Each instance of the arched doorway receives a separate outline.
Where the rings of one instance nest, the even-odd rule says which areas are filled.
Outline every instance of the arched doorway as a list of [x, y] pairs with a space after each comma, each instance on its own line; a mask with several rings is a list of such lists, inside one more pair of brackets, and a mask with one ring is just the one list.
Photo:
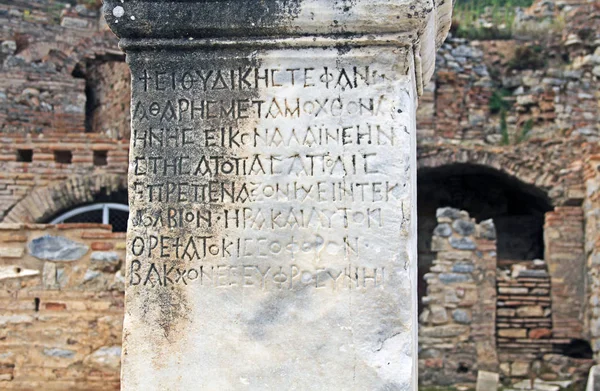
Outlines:
[[128, 205], [116, 203], [97, 203], [76, 208], [64, 213], [50, 221], [51, 224], [68, 223], [93, 223], [110, 224], [113, 228], [113, 232], [127, 232], [127, 222], [129, 213], [129, 209]]
[[129, 211], [127, 193], [125, 189], [112, 192], [102, 192], [95, 194], [89, 202], [77, 205], [67, 209], [63, 209], [46, 221], [51, 224], [68, 223], [89, 223], [110, 224], [113, 228], [113, 232], [127, 232], [127, 223], [129, 215]]
[[[432, 233], [437, 224], [436, 209], [443, 207], [451, 207], [466, 211], [479, 222], [488, 219], [493, 219], [497, 234], [497, 256], [499, 264], [506, 262], [543, 258], [544, 252], [543, 226], [545, 213], [551, 210], [551, 202], [543, 191], [495, 169], [479, 165], [460, 163], [431, 168], [420, 168], [418, 174], [418, 188], [417, 192], [418, 204], [418, 257], [419, 279], [419, 298], [426, 296], [426, 286], [423, 277], [431, 268], [435, 256], [431, 251]], [[422, 304], [419, 299], [420, 310]]]

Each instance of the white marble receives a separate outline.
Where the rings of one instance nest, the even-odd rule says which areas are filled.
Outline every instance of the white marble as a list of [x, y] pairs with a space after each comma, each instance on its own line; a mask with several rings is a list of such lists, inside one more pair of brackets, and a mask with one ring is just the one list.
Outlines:
[[[417, 390], [416, 181], [416, 135], [415, 118], [417, 98], [430, 66], [422, 55], [435, 49], [439, 15], [431, 9], [423, 14], [423, 20], [402, 21], [402, 32], [384, 24], [415, 2], [391, 2], [377, 11], [360, 0], [352, 11], [328, 10], [329, 2], [312, 0], [300, 4], [290, 25], [313, 32], [314, 36], [209, 39], [200, 37], [183, 40], [123, 40], [132, 72], [132, 137], [129, 178], [130, 220], [127, 243], [126, 310], [124, 325], [122, 390]], [[340, 13], [348, 18], [334, 21], [359, 30], [381, 32], [357, 37], [319, 36], [327, 31], [322, 24]], [[126, 2], [120, 17], [123, 37], [144, 20], [143, 9]], [[105, 11], [120, 5], [108, 1]], [[425, 10], [428, 2], [416, 2]]]

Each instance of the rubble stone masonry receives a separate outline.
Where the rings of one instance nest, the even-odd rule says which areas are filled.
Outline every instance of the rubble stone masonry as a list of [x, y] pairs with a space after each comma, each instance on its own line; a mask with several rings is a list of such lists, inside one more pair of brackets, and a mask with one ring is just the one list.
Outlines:
[[0, 232], [0, 388], [14, 390], [66, 390], [119, 390], [120, 349], [123, 308], [125, 233], [111, 233], [111, 227], [98, 224], [1, 224]]

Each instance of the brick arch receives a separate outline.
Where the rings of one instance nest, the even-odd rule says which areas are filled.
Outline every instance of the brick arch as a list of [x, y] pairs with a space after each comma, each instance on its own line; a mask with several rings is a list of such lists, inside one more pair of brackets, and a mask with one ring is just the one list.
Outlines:
[[117, 47], [118, 39], [109, 31], [101, 31], [89, 37], [85, 37], [75, 44], [67, 53], [69, 57], [67, 61], [68, 65], [68, 71], [72, 73], [78, 65], [80, 66], [87, 61], [125, 61], [125, 54]]
[[76, 176], [70, 177], [63, 181], [54, 183], [46, 187], [36, 189], [15, 205], [3, 219], [2, 223], [38, 223], [45, 222], [50, 218], [60, 212], [82, 204], [93, 202], [95, 197], [100, 194], [109, 194], [127, 189], [127, 174], [110, 174], [104, 173], [84, 176]]
[[71, 49], [71, 45], [65, 42], [59, 41], [39, 41], [28, 45], [26, 49], [19, 53], [19, 56], [24, 58], [27, 62], [31, 62], [43, 60], [51, 51], [56, 51], [64, 54], [69, 53]]
[[431, 169], [458, 164], [467, 164], [492, 169], [509, 176], [546, 194], [552, 205], [559, 205], [564, 203], [568, 197], [564, 182], [565, 178], [560, 173], [565, 169], [554, 162], [546, 160], [543, 156], [532, 156], [524, 151], [514, 150], [501, 150], [497, 149], [491, 150], [460, 148], [444, 146], [419, 151], [418, 164], [419, 170], [426, 169]]

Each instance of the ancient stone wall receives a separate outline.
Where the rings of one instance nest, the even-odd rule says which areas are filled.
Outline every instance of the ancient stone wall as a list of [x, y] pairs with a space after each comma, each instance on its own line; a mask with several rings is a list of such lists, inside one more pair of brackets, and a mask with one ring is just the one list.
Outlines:
[[124, 178], [127, 171], [128, 153], [128, 142], [113, 139], [97, 134], [55, 134], [42, 137], [33, 136], [9, 135], [2, 138], [0, 149], [0, 221], [11, 222], [43, 222], [61, 211], [78, 205], [92, 202], [95, 194], [102, 192], [109, 193], [125, 188], [124, 182], [120, 182], [118, 178]]
[[585, 250], [587, 273], [587, 294], [589, 298], [586, 307], [586, 335], [591, 339], [591, 347], [594, 353], [595, 360], [600, 360], [600, 155], [594, 155], [589, 158], [586, 163], [586, 199], [583, 205], [585, 217]]
[[64, 224], [54, 225], [24, 224], [0, 224], [0, 388], [6, 390], [42, 389], [47, 390], [119, 390], [120, 349], [123, 308], [124, 268], [125, 234], [111, 232], [111, 227], [98, 224]]
[[86, 102], [85, 87], [85, 80], [73, 77], [69, 55], [80, 40], [93, 35], [97, 30], [97, 13], [88, 11], [85, 7], [63, 12], [60, 5], [51, 1], [44, 1], [37, 3], [16, 2], [0, 5], [0, 39], [2, 43], [0, 54], [0, 133], [31, 133], [84, 132], [85, 106]]
[[88, 131], [105, 135], [115, 139], [129, 140], [130, 130], [130, 88], [131, 84], [129, 68], [125, 62], [119, 61], [109, 61], [88, 65], [87, 80], [88, 100], [87, 104], [88, 116]]
[[498, 371], [495, 341], [495, 319], [496, 297], [495, 277], [496, 269], [496, 235], [494, 225], [490, 220], [476, 224], [467, 212], [449, 208], [442, 208], [437, 211], [438, 225], [435, 229], [432, 241], [432, 250], [437, 254], [429, 273], [424, 276], [427, 286], [427, 296], [422, 298], [424, 308], [420, 316], [419, 341], [419, 367], [421, 383], [425, 385], [434, 384], [440, 385], [462, 383], [475, 383], [478, 370]]
[[[421, 145], [433, 143], [506, 146], [522, 144], [533, 139], [561, 139], [580, 136], [594, 142], [600, 140], [600, 114], [597, 93], [600, 70], [600, 24], [594, 16], [600, 14], [600, 6], [596, 3], [582, 3], [573, 7], [555, 8], [551, 15], [552, 22], [540, 36], [521, 36], [519, 40], [504, 40], [470, 41], [458, 38], [448, 39], [437, 54], [436, 75], [426, 88], [419, 109], [419, 141]], [[533, 7], [542, 7], [550, 3], [546, 1]], [[529, 24], [535, 25], [538, 21], [534, 18]]]
[[582, 339], [583, 325], [583, 308], [585, 301], [585, 270], [583, 212], [580, 207], [557, 207], [554, 211], [547, 214], [544, 229], [546, 247], [545, 252], [545, 258], [552, 281], [551, 291], [552, 305], [553, 336], [557, 338]]
[[501, 373], [505, 376], [515, 378], [530, 376], [532, 363], [542, 359], [543, 355], [553, 352], [552, 314], [550, 288], [551, 283], [546, 264], [542, 259], [515, 263], [498, 268], [497, 284], [498, 288], [497, 317], [497, 342]]

